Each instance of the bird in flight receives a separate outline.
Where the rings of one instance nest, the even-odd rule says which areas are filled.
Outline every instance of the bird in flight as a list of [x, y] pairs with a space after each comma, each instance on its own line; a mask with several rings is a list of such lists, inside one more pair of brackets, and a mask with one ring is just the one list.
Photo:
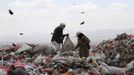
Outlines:
[[86, 12], [81, 12], [83, 14]]
[[12, 12], [9, 8], [9, 14], [12, 15], [14, 14], [13, 11]]
[[23, 35], [23, 33], [18, 33], [21, 35]]
[[86, 22], [84, 21], [83, 21], [79, 24], [82, 25]]

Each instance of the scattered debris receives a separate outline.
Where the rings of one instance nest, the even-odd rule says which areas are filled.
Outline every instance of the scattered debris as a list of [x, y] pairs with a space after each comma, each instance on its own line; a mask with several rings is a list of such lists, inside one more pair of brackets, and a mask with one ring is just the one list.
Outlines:
[[[0, 75], [10, 75], [12, 74], [17, 75], [21, 73], [23, 75], [28, 75], [26, 74], [33, 75], [134, 75], [134, 65], [133, 67], [134, 61], [134, 38], [126, 36], [123, 38], [122, 39], [122, 34], [117, 36], [121, 38], [111, 40], [107, 40], [103, 41], [94, 48], [93, 48], [92, 52], [90, 49], [89, 55], [90, 56], [86, 58], [84, 57], [80, 58], [77, 50], [75, 51], [70, 51], [72, 50], [66, 51], [54, 51], [52, 47], [48, 45], [48, 46], [36, 44], [24, 44], [15, 50], [11, 50], [16, 48], [13, 48], [18, 46], [14, 43], [16, 46], [13, 46], [12, 45], [8, 47], [8, 50], [3, 50], [3, 48], [0, 48], [1, 49], [0, 62]], [[44, 50], [44, 53], [40, 53], [43, 52]]]

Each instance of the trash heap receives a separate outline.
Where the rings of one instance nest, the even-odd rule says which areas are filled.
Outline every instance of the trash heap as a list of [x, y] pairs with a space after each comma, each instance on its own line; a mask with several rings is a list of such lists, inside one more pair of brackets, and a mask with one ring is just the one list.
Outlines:
[[98, 45], [95, 49], [95, 50], [100, 51], [102, 51], [106, 56], [105, 60], [108, 65], [122, 67], [126, 66], [127, 63], [131, 62], [134, 58], [134, 37], [133, 39], [132, 35], [129, 35], [125, 33], [123, 33], [119, 35], [114, 39], [112, 40], [105, 40]]
[[[110, 40], [103, 40], [99, 45], [98, 44], [94, 50], [100, 52], [104, 53], [105, 57], [104, 59], [106, 63], [107, 64], [111, 66], [122, 67], [126, 67], [128, 63], [132, 62], [134, 59], [134, 35], [130, 34], [131, 35], [124, 33], [121, 34], [116, 36], [118, 37], [114, 38], [116, 39]], [[133, 67], [132, 65], [131, 67]]]
[[[11, 47], [1, 48], [0, 49], [0, 71], [0, 75], [29, 75], [27, 74], [32, 75], [134, 75], [134, 57], [133, 53], [134, 47], [134, 41], [132, 37], [131, 38], [129, 37], [130, 38], [121, 39], [117, 39], [104, 41], [100, 43], [100, 44], [90, 51], [89, 56], [90, 57], [84, 58], [86, 57], [79, 58], [78, 51], [78, 50], [73, 51], [69, 50], [65, 51], [55, 51], [53, 47], [49, 45], [29, 44], [14, 44], [9, 46]], [[117, 37], [119, 38], [121, 35]]]

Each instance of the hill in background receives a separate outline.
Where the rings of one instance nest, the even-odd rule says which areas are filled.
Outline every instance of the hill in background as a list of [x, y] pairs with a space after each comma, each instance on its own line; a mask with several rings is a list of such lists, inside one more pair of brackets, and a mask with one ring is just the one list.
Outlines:
[[[34, 33], [26, 36], [25, 35], [19, 36], [21, 35], [15, 36], [1, 36], [0, 39], [0, 44], [3, 44], [15, 42], [20, 42], [35, 43], [50, 43], [51, 39], [51, 36], [53, 35], [49, 34], [38, 33]], [[91, 31], [83, 31], [84, 34], [88, 36], [91, 40], [91, 43], [94, 44], [101, 42], [102, 40], [113, 39], [118, 35], [116, 34], [120, 34], [126, 32], [128, 34], [134, 34], [134, 29], [124, 30], [118, 30], [108, 29], [104, 29], [106, 30]], [[70, 35], [71, 40], [75, 43], [76, 43], [77, 37], [76, 39], [75, 32], [72, 32]]]

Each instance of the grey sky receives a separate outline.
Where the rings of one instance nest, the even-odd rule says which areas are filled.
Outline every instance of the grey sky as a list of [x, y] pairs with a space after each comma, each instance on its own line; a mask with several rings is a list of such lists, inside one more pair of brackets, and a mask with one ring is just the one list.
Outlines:
[[[0, 36], [6, 35], [10, 35], [14, 36], [20, 34], [18, 33], [22, 32], [26, 35], [34, 34], [35, 33], [39, 33], [48, 34], [52, 32], [54, 28], [60, 24], [62, 22], [66, 23], [67, 25], [65, 29], [65, 33], [74, 33], [78, 31], [93, 31], [107, 29], [114, 29], [118, 30], [129, 29], [133, 29], [134, 27], [134, 4], [133, 6], [134, 0], [0, 0]], [[10, 9], [14, 11], [14, 15], [12, 16], [8, 14], [8, 9]], [[83, 25], [79, 25], [81, 21], [85, 21], [85, 24]], [[81, 14], [84, 10], [85, 14]]]

